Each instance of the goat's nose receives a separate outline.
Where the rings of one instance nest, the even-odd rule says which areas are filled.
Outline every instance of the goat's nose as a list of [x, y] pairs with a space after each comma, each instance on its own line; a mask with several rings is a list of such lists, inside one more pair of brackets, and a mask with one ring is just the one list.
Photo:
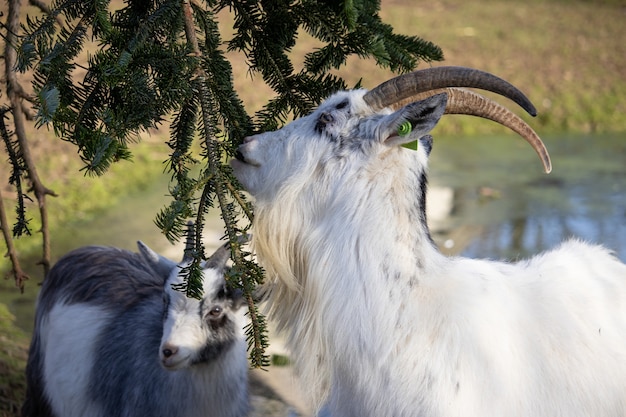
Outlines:
[[243, 143], [248, 143], [254, 140], [254, 136], [247, 136], [243, 139]]
[[165, 345], [162, 349], [162, 353], [165, 358], [168, 358], [174, 355], [178, 352], [178, 348], [175, 346], [169, 345]]

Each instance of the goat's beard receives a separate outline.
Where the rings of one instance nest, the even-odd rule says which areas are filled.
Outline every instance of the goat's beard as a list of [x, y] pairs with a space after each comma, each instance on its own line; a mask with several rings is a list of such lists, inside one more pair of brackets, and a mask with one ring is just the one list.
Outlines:
[[[303, 392], [310, 404], [320, 408], [328, 396], [330, 381], [330, 364], [321, 362], [328, 356], [319, 335], [325, 330], [317, 312], [320, 306], [315, 306], [316, 291], [312, 289], [316, 284], [310, 275], [307, 245], [312, 231], [310, 225], [303, 223], [311, 216], [303, 215], [302, 210], [307, 209], [293, 200], [282, 198], [280, 202], [275, 202], [270, 206], [259, 205], [255, 209], [255, 218], [252, 245], [260, 264], [266, 272], [266, 281], [260, 289], [264, 294], [269, 310], [269, 317], [277, 323], [278, 330], [285, 332], [296, 372], [307, 388]], [[319, 362], [310, 358], [320, 358]]]

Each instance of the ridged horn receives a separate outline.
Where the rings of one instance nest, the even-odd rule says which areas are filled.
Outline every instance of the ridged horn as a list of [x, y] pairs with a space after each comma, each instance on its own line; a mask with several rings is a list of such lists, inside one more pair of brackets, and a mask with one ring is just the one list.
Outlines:
[[229, 242], [227, 242], [216, 249], [216, 250], [206, 261], [203, 266], [203, 268], [208, 269], [208, 268], [215, 269], [221, 269], [225, 267], [227, 262], [230, 258], [231, 251]]
[[536, 117], [536, 109], [527, 97], [518, 89], [508, 82], [492, 74], [471, 68], [455, 66], [443, 66], [430, 68], [416, 71], [395, 77], [379, 85], [366, 93], [363, 98], [368, 105], [376, 111], [389, 106], [397, 102], [420, 93], [436, 89], [451, 87], [458, 87], [475, 88], [493, 92], [513, 100], [531, 115]]
[[536, 133], [525, 121], [505, 107], [494, 101], [479, 94], [468, 90], [457, 88], [443, 88], [415, 94], [389, 106], [395, 109], [400, 108], [407, 104], [424, 99], [433, 95], [445, 92], [448, 96], [445, 114], [456, 114], [471, 115], [483, 118], [489, 119], [509, 128], [521, 136], [531, 145], [538, 155], [542, 162], [545, 173], [550, 173], [552, 169], [550, 157], [545, 145]]
[[527, 97], [513, 85], [495, 75], [482, 71], [464, 67], [447, 66], [425, 69], [398, 76], [379, 85], [366, 93], [362, 98], [375, 112], [387, 107], [398, 108], [407, 103], [417, 101], [441, 92], [446, 92], [448, 96], [448, 103], [446, 107], [446, 114], [467, 114], [489, 119], [504, 125], [519, 134], [530, 143], [540, 157], [546, 173], [552, 172], [551, 162], [548, 152], [540, 138], [523, 120], [506, 108], [495, 102], [481, 95], [457, 87], [475, 88], [493, 92], [511, 99], [518, 104], [532, 116], [536, 116], [536, 109]]

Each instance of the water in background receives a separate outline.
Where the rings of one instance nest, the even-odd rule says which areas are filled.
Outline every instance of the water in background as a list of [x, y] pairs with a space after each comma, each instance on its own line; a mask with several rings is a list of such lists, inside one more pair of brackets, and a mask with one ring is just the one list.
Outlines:
[[444, 185], [454, 190], [454, 200], [448, 226], [452, 230], [457, 227], [470, 227], [475, 232], [460, 251], [463, 256], [499, 259], [520, 259], [550, 248], [569, 238], [578, 238], [602, 244], [613, 250], [622, 261], [626, 262], [626, 134], [609, 135], [568, 135], [547, 137], [544, 141], [552, 157], [553, 169], [551, 174], [543, 174], [540, 162], [528, 144], [515, 136], [478, 139], [468, 138], [435, 140], [431, 161], [431, 182], [435, 185]]

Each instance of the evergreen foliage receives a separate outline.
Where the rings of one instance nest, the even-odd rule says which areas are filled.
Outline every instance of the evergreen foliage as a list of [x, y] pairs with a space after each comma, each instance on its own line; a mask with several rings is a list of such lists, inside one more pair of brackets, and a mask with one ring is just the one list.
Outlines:
[[26, 217], [25, 201], [30, 199], [24, 189], [23, 178], [27, 170], [25, 161], [21, 154], [19, 147], [19, 143], [15, 140], [12, 132], [7, 129], [6, 122], [6, 113], [10, 111], [6, 106], [0, 109], [0, 136], [4, 143], [11, 167], [11, 174], [9, 178], [9, 184], [15, 187], [17, 194], [16, 220], [12, 230], [13, 236], [18, 237], [24, 235], [32, 235], [29, 225], [29, 221]]
[[[225, 224], [225, 236], [230, 242], [234, 266], [228, 278], [244, 290], [252, 320], [248, 333], [253, 366], [265, 366], [269, 363], [264, 351], [267, 342], [265, 318], [258, 312], [253, 295], [255, 287], [263, 280], [263, 272], [240, 244], [249, 226], [241, 227], [240, 216], [252, 222], [253, 208], [246, 200], [225, 162], [246, 135], [278, 128], [290, 118], [305, 115], [330, 93], [347, 87], [344, 80], [327, 72], [343, 65], [350, 54], [373, 59], [380, 65], [397, 72], [411, 71], [420, 60], [442, 60], [441, 50], [431, 43], [416, 37], [395, 34], [379, 17], [380, 0], [206, 0], [202, 3], [191, 3], [187, 0], [126, 0], [121, 9], [113, 10], [108, 0], [53, 0], [50, 14], [28, 19], [23, 29], [25, 34], [17, 50], [17, 64], [20, 71], [34, 70], [34, 87], [37, 94], [37, 123], [51, 125], [59, 137], [76, 145], [89, 174], [102, 175], [114, 161], [132, 158], [128, 145], [141, 131], [159, 126], [166, 119], [171, 120], [169, 141], [170, 157], [166, 164], [172, 178], [170, 189], [172, 202], [159, 213], [155, 221], [170, 241], [184, 236], [187, 221], [194, 218], [195, 236], [194, 262], [187, 269], [185, 290], [189, 296], [199, 297], [199, 260], [206, 256], [200, 239], [205, 213], [214, 208], [219, 209]], [[247, 113], [233, 85], [231, 67], [224, 51], [242, 51], [247, 58], [251, 72], [258, 74], [277, 93], [262, 109], [252, 116]], [[303, 69], [296, 72], [289, 56], [301, 30], [320, 40], [324, 45], [306, 55]], [[217, 23], [220, 11], [234, 14], [234, 38], [223, 41]], [[81, 66], [86, 42], [96, 42], [98, 49], [89, 51], [86, 68]], [[193, 154], [192, 145], [198, 139], [202, 147], [201, 160]], [[83, 69], [84, 77], [77, 79], [78, 69]]]

